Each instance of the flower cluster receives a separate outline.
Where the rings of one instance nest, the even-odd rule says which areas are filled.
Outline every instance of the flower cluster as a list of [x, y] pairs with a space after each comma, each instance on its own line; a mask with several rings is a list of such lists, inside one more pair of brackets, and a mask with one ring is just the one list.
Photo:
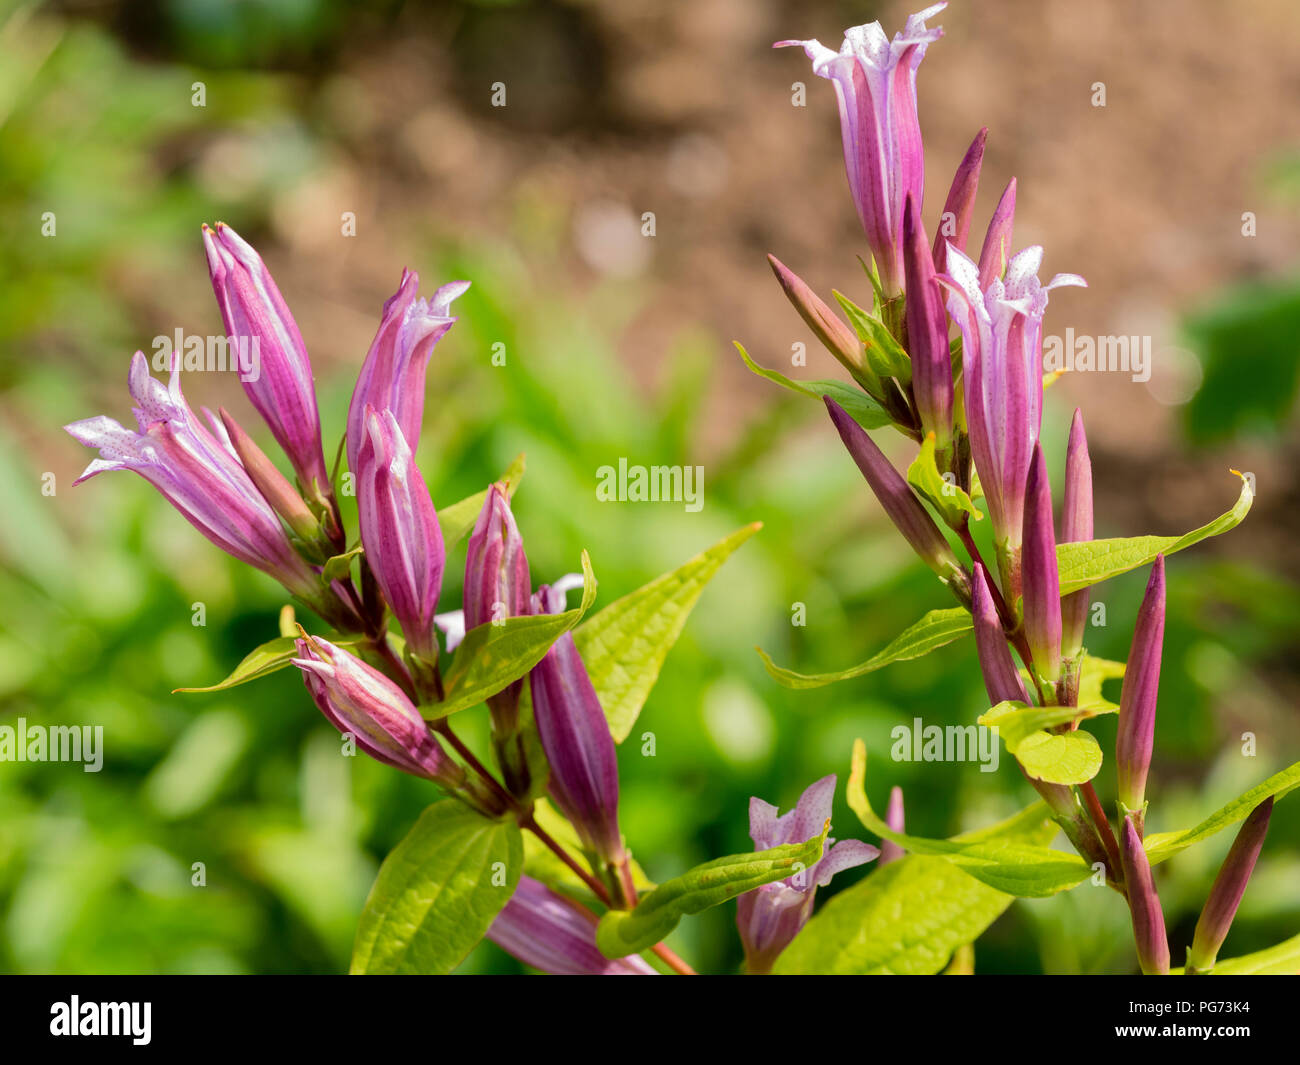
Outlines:
[[[849, 183], [872, 256], [873, 310], [867, 311], [836, 293], [852, 328], [777, 258], [769, 258], [785, 293], [813, 332], [860, 386], [877, 418], [923, 446], [905, 478], [842, 404], [823, 396], [836, 430], [888, 517], [918, 554], [969, 610], [992, 716], [1037, 708], [1050, 731], [1063, 736], [1102, 708], [1079, 703], [1088, 658], [1084, 640], [1091, 580], [1076, 581], [1063, 593], [1057, 546], [1093, 540], [1092, 472], [1082, 415], [1075, 412], [1068, 443], [1059, 538], [1041, 441], [1044, 387], [1041, 328], [1051, 289], [1087, 284], [1068, 272], [1039, 282], [1044, 250], [1036, 245], [1011, 253], [1017, 182], [1009, 182], [989, 222], [977, 260], [966, 252], [987, 133], [980, 130], [956, 171], [932, 244], [922, 220], [923, 147], [916, 102], [916, 67], [942, 31], [925, 25], [947, 5], [939, 3], [911, 17], [891, 42], [878, 23], [849, 29], [837, 54], [814, 40], [801, 43], [819, 75], [831, 79], [837, 95]], [[1075, 847], [1128, 899], [1142, 969], [1167, 973], [1170, 963], [1164, 923], [1143, 841], [1147, 776], [1152, 756], [1165, 606], [1165, 557], [1156, 555], [1125, 671], [1116, 746], [1118, 837], [1090, 782], [1034, 768], [1024, 770]], [[1189, 972], [1211, 968], [1259, 851], [1271, 807], [1271, 797], [1248, 818], [1205, 907], [1189, 957]], [[992, 535], [994, 564], [987, 566], [970, 529], [982, 495]], [[968, 558], [962, 562], [947, 533], [956, 537]]]

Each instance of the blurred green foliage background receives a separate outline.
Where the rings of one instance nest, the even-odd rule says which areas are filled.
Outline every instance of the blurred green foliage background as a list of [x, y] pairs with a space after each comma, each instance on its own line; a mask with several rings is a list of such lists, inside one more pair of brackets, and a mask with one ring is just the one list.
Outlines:
[[[426, 289], [457, 276], [474, 281], [432, 363], [420, 463], [438, 504], [478, 490], [524, 450], [529, 462], [515, 506], [538, 582], [572, 570], [588, 548], [606, 604], [753, 519], [765, 524], [707, 589], [622, 755], [622, 826], [639, 860], [657, 880], [747, 845], [747, 801], [754, 794], [788, 807], [814, 778], [846, 771], [853, 737], [867, 740], [872, 801], [903, 785], [910, 831], [934, 836], [989, 823], [1032, 798], [1013, 767], [891, 763], [889, 729], [918, 715], [937, 724], [971, 721], [986, 705], [969, 641], [844, 685], [791, 693], [766, 676], [753, 646], [804, 672], [840, 668], [867, 657], [945, 596], [892, 531], [811, 403], [749, 382], [726, 342], [757, 335], [742, 315], [723, 331], [707, 315], [646, 313], [672, 291], [673, 251], [647, 277], [619, 236], [620, 217], [586, 237], [567, 187], [583, 188], [584, 163], [569, 137], [608, 157], [630, 120], [582, 79], [601, 77], [599, 5], [531, 3], [408, 5], [194, 0], [43, 6], [1, 1], [0, 12], [0, 439], [9, 460], [0, 465], [0, 723], [102, 724], [107, 758], [98, 775], [71, 765], [0, 764], [0, 970], [18, 972], [339, 972], [346, 968], [355, 921], [379, 862], [433, 796], [426, 785], [363, 759], [349, 760], [291, 671], [218, 695], [170, 695], [173, 687], [213, 682], [274, 631], [280, 599], [272, 582], [220, 556], [138, 479], [114, 474], [71, 488], [88, 456], [57, 427], [98, 412], [127, 417], [126, 362], [156, 334], [219, 330], [198, 237], [199, 222], [225, 218], [263, 250], [314, 354], [328, 450], [339, 437], [353, 377], [403, 264], [420, 269]], [[1252, 524], [1289, 539], [1294, 512], [1258, 509], [1238, 534], [1173, 560], [1151, 829], [1181, 828], [1300, 755], [1294, 704], [1300, 601], [1293, 579], [1248, 547]], [[1271, 278], [1214, 298], [1187, 321], [1187, 342], [1205, 362], [1205, 386], [1140, 467], [1193, 469], [1196, 525], [1227, 508], [1236, 491], [1218, 459], [1187, 449], [1191, 441], [1289, 448], [1298, 336], [1296, 284]], [[1112, 894], [1085, 886], [1053, 900], [1016, 904], [978, 944], [978, 972], [1131, 971], [1127, 915]], [[1300, 927], [1300, 802], [1279, 804], [1263, 859], [1225, 953], [1237, 955], [1278, 942]], [[618, 462], [705, 465], [706, 507], [596, 502], [594, 471]], [[1229, 839], [1226, 834], [1162, 867], [1160, 887], [1175, 941], [1185, 941]], [[523, 97], [500, 140], [473, 139], [492, 117], [458, 85], [477, 76], [483, 100], [504, 53], [515, 75], [560, 94], [552, 101]], [[702, 970], [733, 971], [741, 961], [731, 906], [686, 922], [673, 944]], [[1133, 574], [1104, 589], [1108, 623], [1089, 642], [1097, 655], [1124, 658], [1145, 575]], [[231, 381], [191, 374], [189, 399], [253, 416]], [[779, 301], [762, 260], [767, 232], [739, 228], [757, 301]], [[1097, 442], [1099, 492], [1129, 493], [1127, 460]], [[1059, 470], [1070, 406], [1051, 394], [1045, 434]], [[510, 179], [547, 137], [563, 144], [551, 170]], [[518, 971], [489, 944], [466, 961], [466, 971]], [[478, 217], [462, 188], [483, 181], [497, 202]], [[816, 32], [877, 15], [825, 8]], [[450, 559], [444, 604], [456, 603], [464, 547]], [[1268, 368], [1262, 391], [1231, 366], [1244, 358]], [[1100, 536], [1176, 529], [1123, 526], [1101, 511]], [[482, 710], [460, 715], [475, 743], [487, 736]], [[422, 62], [436, 74], [414, 91], [401, 77]], [[358, 212], [358, 237], [338, 237], [342, 210]], [[735, 311], [723, 276], [704, 298]], [[840, 796], [835, 834], [858, 834]], [[554, 74], [571, 62], [580, 48], [576, 89]], [[755, 157], [731, 166], [780, 170], [781, 162]], [[1257, 757], [1241, 756], [1244, 731], [1259, 735]], [[642, 757], [636, 737], [654, 732], [656, 756]], [[57, 235], [41, 236], [44, 212], [55, 212]], [[1104, 749], [1113, 741], [1113, 722], [1096, 725]], [[807, 604], [807, 625], [790, 624], [796, 603]], [[837, 156], [816, 164], [839, 181]], [[1109, 764], [1097, 787], [1113, 794]]]

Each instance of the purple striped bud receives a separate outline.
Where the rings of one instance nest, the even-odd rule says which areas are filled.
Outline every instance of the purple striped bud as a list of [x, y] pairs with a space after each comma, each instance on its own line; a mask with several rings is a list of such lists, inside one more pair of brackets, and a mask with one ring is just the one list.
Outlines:
[[65, 425], [66, 431], [81, 443], [99, 449], [100, 457], [93, 460], [74, 484], [109, 470], [132, 470], [146, 479], [203, 535], [232, 556], [275, 577], [294, 594], [324, 614], [328, 609], [320, 579], [293, 548], [277, 514], [241, 464], [221, 422], [208, 413], [210, 429], [195, 416], [180, 388], [180, 354], [174, 352], [169, 386], [151, 377], [147, 358], [138, 351], [131, 361], [129, 383], [138, 429], [133, 431], [104, 415]]
[[861, 343], [857, 335], [811, 289], [807, 284], [774, 256], [769, 254], [768, 261], [789, 300], [818, 339], [826, 348], [865, 389], [878, 388], [878, 382], [874, 382], [865, 362]]
[[1139, 830], [1142, 826], [1147, 775], [1152, 757], [1165, 617], [1166, 591], [1164, 555], [1157, 555], [1143, 601], [1138, 613], [1132, 645], [1123, 681], [1116, 742], [1117, 788], [1119, 801], [1125, 810], [1135, 814]]
[[949, 287], [948, 310], [963, 336], [963, 385], [965, 410], [972, 457], [986, 498], [1000, 561], [1009, 560], [1002, 566], [1004, 594], [1012, 601], [1019, 595], [1018, 561], [1023, 531], [1024, 498], [1030, 460], [1040, 432], [1042, 403], [1041, 327], [1050, 289], [1064, 285], [1086, 285], [1081, 277], [1060, 273], [1043, 286], [1036, 276], [1042, 259], [1042, 247], [1033, 246], [1018, 253], [1008, 264], [1005, 279], [995, 277], [985, 288], [980, 285], [980, 271], [972, 260], [955, 247], [949, 247], [948, 274], [939, 280]]
[[322, 448], [320, 424], [311, 365], [302, 336], [273, 279], [257, 252], [226, 224], [218, 222], [215, 229], [203, 225], [203, 237], [212, 284], [229, 339], [237, 344], [256, 345], [258, 373], [241, 377], [246, 394], [290, 460], [304, 493], [324, 501], [332, 498], [332, 487]]
[[1170, 954], [1163, 912], [1158, 898], [1148, 857], [1142, 843], [1141, 834], [1131, 814], [1123, 818], [1121, 828], [1120, 851], [1138, 958], [1143, 973], [1147, 975], [1167, 975], [1170, 967]]
[[903, 281], [902, 256], [902, 224], [905, 199], [910, 193], [920, 205], [924, 192], [924, 156], [917, 109], [916, 73], [929, 45], [943, 36], [940, 28], [928, 29], [925, 23], [948, 5], [941, 2], [909, 17], [903, 30], [890, 42], [879, 22], [848, 29], [838, 54], [815, 40], [777, 42], [776, 47], [800, 45], [813, 63], [813, 73], [831, 81], [835, 88], [840, 116], [845, 161], [849, 186], [885, 292], [891, 296], [900, 292]]
[[445, 753], [415, 706], [395, 682], [346, 651], [320, 638], [298, 639], [298, 658], [291, 660], [302, 672], [309, 693], [326, 718], [343, 734], [353, 736], [358, 746], [376, 760], [411, 774], [433, 780], [449, 790], [459, 790], [465, 782], [464, 770]]
[[935, 272], [941, 274], [946, 272], [947, 246], [949, 242], [963, 252], [966, 248], [988, 131], [983, 127], [976, 136], [958, 167], [947, 197], [932, 249]]
[[355, 472], [358, 466], [367, 406], [373, 406], [376, 411], [392, 410], [404, 438], [413, 449], [418, 447], [421, 432], [427, 366], [435, 345], [457, 320], [450, 313], [451, 303], [469, 288], [469, 282], [451, 282], [437, 289], [431, 299], [416, 298], [420, 280], [415, 272], [404, 269], [398, 291], [384, 303], [380, 325], [355, 386], [348, 414], [347, 441], [349, 467]]
[[[576, 829], [585, 847], [610, 866], [624, 865], [626, 857], [617, 817], [619, 790], [617, 754], [606, 717], [570, 633], [563, 634], [529, 675], [535, 724], [551, 770], [550, 796]], [[543, 585], [532, 598], [532, 612], [537, 615], [562, 612], [565, 605], [562, 591]]]
[[596, 946], [596, 918], [589, 911], [528, 876], [523, 874], [510, 901], [494, 920], [486, 937], [524, 964], [551, 975], [657, 975], [656, 971], [635, 953], [616, 960], [606, 959]]
[[1213, 969], [1219, 950], [1227, 935], [1263, 845], [1275, 798], [1269, 795], [1245, 820], [1216, 878], [1195, 929], [1194, 940], [1188, 954], [1187, 974], [1206, 973]]
[[1023, 580], [1023, 608], [1025, 635], [1038, 675], [1054, 684], [1060, 675], [1062, 626], [1060, 592], [1053, 518], [1051, 490], [1041, 447], [1035, 446], [1027, 480], [1024, 527]]
[[1002, 277], [1011, 255], [1017, 183], [1014, 176], [1005, 188], [993, 214], [982, 245], [979, 260], [979, 286], [981, 291], [986, 291], [994, 279]]
[[[1092, 473], [1090, 460], [1081, 412], [1076, 409], [1071, 428], [1067, 452], [1065, 486], [1060, 541], [1066, 543], [1090, 541], [1094, 536]], [[1062, 600], [1062, 655], [1068, 659], [1075, 659], [1081, 651], [1091, 594], [1086, 588], [1065, 596]]]
[[936, 450], [941, 455], [950, 447], [952, 439], [953, 384], [947, 320], [940, 287], [936, 281], [932, 255], [919, 214], [919, 203], [909, 195], [906, 202], [903, 227], [908, 349], [912, 365], [913, 391], [923, 433], [934, 433]]
[[1006, 701], [1029, 702], [1022, 679], [1014, 663], [992, 595], [987, 574], [983, 566], [977, 563], [974, 567], [971, 606], [977, 650], [987, 693], [993, 706]]
[[[811, 916], [817, 887], [828, 885], [836, 873], [873, 861], [881, 852], [875, 847], [858, 840], [845, 840], [837, 843], [828, 837], [821, 860], [791, 877], [749, 891], [737, 897], [737, 922], [745, 953], [747, 971], [752, 974], [765, 974]], [[833, 773], [813, 783], [803, 792], [795, 808], [780, 816], [778, 808], [756, 797], [750, 800], [750, 835], [757, 852], [788, 844], [802, 843], [820, 834], [831, 816], [836, 779]]]
[[[902, 834], [905, 829], [904, 799], [901, 787], [895, 785], [891, 790], [885, 818], [886, 823], [892, 831]], [[905, 856], [905, 850], [898, 844], [888, 839], [881, 841], [878, 865], [882, 866]]]
[[441, 586], [445, 557], [444, 545], [434, 506], [400, 427], [390, 409], [380, 413], [368, 405], [358, 460], [357, 506], [360, 531], [366, 563], [404, 633], [409, 652], [428, 662], [437, 662], [438, 646], [434, 616]]
[[825, 404], [844, 444], [885, 511], [904, 537], [922, 559], [950, 586], [961, 601], [969, 602], [969, 580], [943, 534], [905, 481], [858, 423], [832, 399], [824, 397]]

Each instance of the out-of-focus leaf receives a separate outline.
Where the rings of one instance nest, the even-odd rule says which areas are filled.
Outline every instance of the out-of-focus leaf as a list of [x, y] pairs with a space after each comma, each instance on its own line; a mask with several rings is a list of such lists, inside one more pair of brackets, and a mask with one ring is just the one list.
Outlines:
[[867, 429], [883, 427], [892, 424], [892, 419], [876, 401], [859, 389], [831, 380], [796, 381], [785, 376], [776, 371], [762, 367], [755, 363], [742, 346], [738, 342], [736, 346], [747, 367], [754, 373], [798, 394], [817, 399], [827, 396], [834, 400], [860, 424]]

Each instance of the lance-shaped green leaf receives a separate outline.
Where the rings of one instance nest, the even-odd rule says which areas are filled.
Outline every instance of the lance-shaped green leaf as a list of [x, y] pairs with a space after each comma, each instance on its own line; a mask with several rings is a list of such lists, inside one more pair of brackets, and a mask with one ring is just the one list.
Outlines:
[[969, 494], [958, 486], [954, 480], [949, 481], [937, 470], [935, 436], [931, 433], [923, 440], [919, 453], [908, 469], [907, 476], [908, 483], [925, 499], [929, 502], [947, 525], [955, 528], [972, 517], [976, 520], [982, 520], [983, 515], [973, 502]]
[[523, 847], [519, 828], [512, 820], [491, 820], [455, 800], [443, 800], [427, 808], [410, 832], [384, 860], [361, 915], [351, 965], [352, 974], [445, 974], [455, 969], [484, 934], [513, 893], [523, 867]]
[[1064, 784], [1080, 784], [1092, 779], [1102, 766], [1102, 754], [1094, 736], [1084, 730], [1056, 733], [1047, 730], [1069, 721], [1115, 710], [1102, 708], [1033, 707], [1017, 702], [1001, 702], [978, 718], [978, 724], [996, 728], [1008, 750], [1031, 777], [1051, 783]]
[[770, 675], [784, 686], [794, 689], [816, 688], [869, 673], [895, 662], [915, 659], [949, 643], [972, 631], [973, 625], [970, 613], [962, 607], [930, 611], [896, 638], [881, 651], [864, 662], [841, 671], [821, 674], [802, 674], [776, 665], [767, 653], [757, 648]]
[[1236, 504], [1228, 511], [1209, 523], [1182, 536], [1146, 536], [1057, 544], [1058, 569], [1062, 596], [1151, 563], [1158, 554], [1169, 555], [1235, 528], [1246, 516], [1254, 500], [1252, 478], [1233, 470], [1242, 480], [1242, 488]]
[[892, 424], [893, 420], [878, 403], [861, 390], [833, 380], [796, 381], [776, 371], [759, 366], [740, 344], [735, 345], [746, 365], [753, 373], [798, 394], [815, 399], [829, 396], [848, 412], [860, 425], [867, 429], [879, 428]]
[[[225, 690], [271, 674], [289, 665], [292, 658], [296, 656], [296, 635], [278, 637], [259, 646], [249, 653], [226, 678], [216, 684], [205, 687], [187, 687], [174, 689], [174, 693], [203, 693]], [[352, 634], [329, 633], [322, 637], [337, 646], [351, 649], [362, 643], [363, 637]]]
[[630, 732], [658, 676], [666, 656], [679, 637], [688, 616], [704, 588], [734, 550], [762, 527], [756, 522], [733, 533], [677, 568], [619, 599], [586, 621], [574, 632], [575, 643], [610, 724], [610, 730], [616, 742], [621, 743]]
[[1165, 832], [1148, 835], [1144, 841], [1150, 863], [1154, 865], [1167, 859], [1187, 847], [1206, 839], [1243, 820], [1265, 799], [1272, 795], [1278, 801], [1300, 785], [1300, 761], [1277, 773], [1224, 806], [1194, 828], [1179, 832]]
[[828, 819], [820, 835], [800, 844], [787, 844], [763, 851], [728, 856], [706, 863], [664, 883], [642, 899], [632, 911], [610, 911], [601, 918], [597, 931], [597, 946], [606, 957], [617, 958], [649, 948], [669, 934], [684, 916], [695, 914], [759, 887], [796, 874], [820, 861], [830, 824]]
[[529, 672], [542, 658], [559, 637], [576, 626], [589, 609], [596, 596], [596, 581], [586, 551], [581, 555], [584, 580], [582, 601], [577, 608], [557, 614], [507, 618], [500, 621], [489, 621], [468, 631], [444, 677], [444, 701], [422, 705], [421, 711], [428, 720], [437, 720], [478, 704]]
[[939, 973], [957, 949], [977, 939], [1012, 903], [1015, 897], [983, 884], [946, 858], [912, 855], [884, 866], [829, 900], [778, 958], [773, 970], [774, 975], [820, 974], [829, 975], [917, 975]]
[[[472, 529], [485, 503], [488, 489], [484, 489], [460, 501], [438, 509], [438, 522], [443, 535], [445, 549], [450, 550]], [[521, 453], [512, 462], [500, 479], [507, 485], [507, 497], [512, 496], [522, 478], [525, 468], [525, 456]]]
[[848, 785], [848, 804], [866, 828], [884, 839], [889, 839], [913, 854], [943, 857], [988, 886], [1018, 897], [1046, 897], [1078, 885], [1092, 873], [1090, 868], [1081, 858], [1046, 846], [1059, 831], [1045, 803], [1036, 803], [1009, 819], [975, 834], [950, 839], [928, 839], [895, 831], [873, 811], [865, 792], [866, 747], [860, 739], [855, 741]]
[[[1272, 947], [1233, 959], [1218, 962], [1208, 975], [1300, 975], [1300, 934]], [[1171, 974], [1183, 974], [1183, 968], [1171, 969]]]
[[844, 310], [863, 345], [866, 361], [879, 378], [897, 378], [904, 386], [911, 382], [912, 368], [910, 358], [882, 321], [864, 310], [837, 290], [831, 290], [834, 296]]

